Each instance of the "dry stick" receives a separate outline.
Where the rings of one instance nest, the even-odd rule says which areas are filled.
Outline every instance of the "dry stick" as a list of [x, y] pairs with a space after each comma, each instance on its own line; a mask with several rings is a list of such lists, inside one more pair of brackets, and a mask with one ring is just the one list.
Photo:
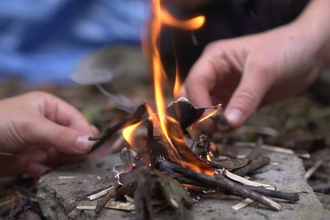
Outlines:
[[307, 181], [319, 167], [323, 164], [324, 160], [318, 160], [312, 167], [307, 170], [304, 176], [304, 177]]
[[263, 156], [251, 161], [250, 163], [243, 167], [239, 169], [234, 172], [233, 173], [239, 176], [244, 176], [266, 165], [270, 162], [270, 158], [268, 157]]
[[[204, 184], [200, 182], [192, 180], [188, 178], [181, 176], [177, 175], [173, 175], [174, 180], [175, 179], [182, 184], [187, 184], [192, 185], [198, 187], [196, 186], [203, 187], [209, 187]], [[208, 186], [211, 187], [213, 186]]]
[[[310, 154], [308, 153], [302, 153], [296, 152], [290, 149], [284, 148], [283, 147], [267, 145], [263, 144], [262, 147], [263, 150], [265, 150], [280, 153], [291, 155], [295, 155], [300, 157], [303, 158], [310, 158]], [[255, 147], [255, 143], [247, 142], [235, 142], [234, 146], [241, 146], [245, 147], [246, 146], [251, 147]]]
[[228, 191], [238, 195], [244, 198], [249, 198], [255, 201], [268, 207], [273, 210], [278, 211], [281, 209], [281, 205], [262, 195], [252, 190], [251, 191], [251, 187], [246, 187], [240, 184], [230, 180], [220, 174], [215, 176], [211, 176], [191, 170], [176, 164], [166, 161], [162, 160], [158, 160], [157, 163], [163, 165], [159, 167], [167, 167], [180, 174], [195, 181], [202, 182], [209, 185], [212, 185], [222, 190]]
[[125, 118], [115, 125], [111, 127], [107, 127], [107, 128], [103, 130], [100, 136], [95, 138], [96, 137], [90, 137], [89, 140], [93, 141], [97, 141], [93, 144], [93, 146], [91, 150], [92, 151], [98, 148], [99, 147], [108, 139], [115, 133], [120, 130], [130, 125], [140, 122], [143, 118], [143, 117], [146, 112], [146, 104], [143, 104], [139, 106], [135, 112], [129, 115]]
[[257, 187], [247, 186], [245, 187], [249, 188], [254, 191], [264, 195], [267, 196], [280, 199], [287, 200], [290, 202], [294, 202], [299, 201], [299, 195], [296, 193], [289, 193], [278, 191], [271, 190], [261, 187]]
[[108, 193], [103, 199], [98, 201], [97, 204], [96, 208], [95, 209], [95, 213], [98, 214], [99, 214], [106, 204], [111, 198], [117, 194], [117, 190], [120, 186], [117, 182], [109, 191]]
[[99, 192], [89, 196], [87, 198], [92, 201], [100, 198], [106, 195], [113, 187], [114, 186], [110, 187]]

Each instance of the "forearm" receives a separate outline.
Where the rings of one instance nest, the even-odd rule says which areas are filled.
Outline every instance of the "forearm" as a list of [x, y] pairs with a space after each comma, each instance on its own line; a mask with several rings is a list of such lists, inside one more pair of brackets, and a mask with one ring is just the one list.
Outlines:
[[298, 28], [302, 28], [300, 33], [308, 40], [306, 42], [310, 44], [304, 46], [310, 46], [315, 54], [315, 58], [316, 58], [318, 63], [319, 61], [322, 69], [323, 68], [330, 65], [330, 23], [329, 25], [330, 19], [330, 0], [312, 0], [303, 12], [294, 23]]

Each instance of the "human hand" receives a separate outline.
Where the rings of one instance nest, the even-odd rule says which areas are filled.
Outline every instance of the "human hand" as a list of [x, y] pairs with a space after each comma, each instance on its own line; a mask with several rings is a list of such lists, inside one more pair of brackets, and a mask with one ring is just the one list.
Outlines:
[[[225, 108], [224, 114], [230, 127], [235, 128], [243, 124], [258, 106], [276, 101], [305, 90], [314, 81], [322, 67], [324, 61], [320, 58], [319, 53], [321, 46], [315, 35], [308, 33], [307, 29], [299, 23], [293, 23], [267, 32], [228, 40], [220, 40], [209, 44], [192, 68], [181, 89], [180, 95], [186, 96], [196, 106], [207, 106], [221, 103]], [[205, 127], [211, 126], [210, 122], [208, 123]]]
[[91, 144], [88, 140], [88, 136], [93, 136], [97, 132], [96, 128], [92, 127], [78, 110], [62, 100], [50, 94], [42, 92], [32, 92], [19, 96], [6, 99], [0, 101], [0, 129], [1, 133], [0, 138], [0, 168], [0, 176], [16, 175], [26, 173], [30, 174], [33, 178], [38, 178], [47, 171], [61, 164], [76, 162], [82, 159], [83, 155], [89, 152]]

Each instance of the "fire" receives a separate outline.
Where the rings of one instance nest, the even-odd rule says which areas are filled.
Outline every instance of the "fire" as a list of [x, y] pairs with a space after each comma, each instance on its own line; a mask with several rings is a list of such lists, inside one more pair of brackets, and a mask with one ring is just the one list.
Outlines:
[[134, 133], [138, 127], [142, 124], [142, 121], [140, 122], [127, 127], [124, 130], [123, 128], [122, 134], [124, 138], [129, 144], [133, 149], [134, 147]]
[[[160, 133], [164, 136], [177, 154], [185, 155], [188, 153], [194, 162], [183, 161], [179, 158], [172, 158], [181, 164], [198, 172], [202, 172], [211, 175], [215, 172], [211, 170], [209, 165], [196, 157], [191, 155], [192, 151], [188, 147], [185, 142], [183, 132], [181, 131], [179, 123], [172, 118], [166, 117], [165, 90], [164, 85], [166, 81], [166, 76], [161, 62], [159, 48], [159, 38], [162, 25], [167, 25], [181, 28], [189, 30], [194, 30], [199, 28], [205, 23], [205, 16], [198, 16], [189, 20], [181, 21], [174, 18], [161, 4], [159, 0], [152, 0], [152, 18], [150, 22], [150, 41], [148, 50], [151, 61], [154, 84], [154, 92], [158, 118], [152, 116], [155, 115], [151, 108], [147, 108], [148, 113], [155, 126], [159, 128]], [[173, 94], [177, 96], [181, 85], [180, 84], [178, 68], [176, 68], [176, 77]], [[204, 117], [204, 120], [214, 114], [217, 111], [212, 111], [212, 113], [206, 117]], [[172, 126], [172, 128], [168, 128]]]
[[163, 8], [161, 8], [160, 11], [161, 22], [167, 25], [176, 27], [189, 30], [194, 30], [199, 28], [204, 24], [205, 20], [205, 16], [198, 16], [194, 18], [185, 21], [181, 21], [176, 19], [171, 15]]
[[176, 65], [176, 73], [175, 82], [173, 90], [173, 95], [174, 97], [178, 97], [179, 95], [179, 90], [181, 86], [181, 84], [179, 74], [178, 68]]
[[[205, 20], [205, 16], [199, 16], [185, 21], [181, 21], [176, 19], [167, 12], [161, 5], [159, 0], [152, 0], [152, 15], [150, 35], [150, 53], [152, 65], [152, 70], [154, 78], [154, 88], [155, 100], [157, 108], [157, 114], [161, 117], [165, 115], [165, 111], [166, 107], [164, 97], [164, 88], [162, 84], [165, 80], [165, 74], [161, 62], [159, 51], [158, 41], [162, 25], [164, 24], [183, 28], [192, 30], [199, 28], [204, 24]], [[169, 141], [171, 144], [170, 138], [168, 132], [166, 128], [165, 120], [160, 120], [160, 126], [162, 131], [164, 135]], [[175, 87], [177, 92], [180, 85], [177, 82]], [[177, 80], [178, 78], [178, 72], [177, 74]], [[175, 81], [178, 82], [178, 80]]]
[[221, 104], [220, 104], [216, 106], [211, 106], [208, 108], [213, 108], [213, 110], [208, 114], [198, 120], [197, 123], [199, 123], [211, 117], [215, 114], [222, 108]]

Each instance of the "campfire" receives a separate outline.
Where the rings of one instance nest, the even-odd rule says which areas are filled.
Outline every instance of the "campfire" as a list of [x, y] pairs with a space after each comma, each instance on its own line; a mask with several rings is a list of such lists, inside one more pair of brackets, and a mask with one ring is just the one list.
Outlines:
[[[132, 145], [130, 149], [124, 148], [120, 154], [123, 164], [117, 175], [118, 181], [107, 193], [105, 197], [98, 201], [95, 212], [100, 213], [102, 209], [110, 199], [132, 202], [135, 204], [136, 219], [152, 219], [155, 212], [168, 207], [174, 209], [178, 218], [182, 220], [194, 202], [192, 198], [192, 193], [209, 191], [216, 192], [220, 191], [229, 194], [234, 194], [261, 204], [272, 210], [278, 211], [282, 208], [280, 204], [270, 199], [269, 197], [281, 199], [293, 202], [300, 200], [298, 194], [292, 193], [287, 193], [276, 191], [274, 186], [249, 181], [243, 177], [270, 162], [268, 157], [260, 156], [254, 151], [245, 158], [227, 158], [223, 159], [221, 150], [203, 133], [196, 135], [193, 131], [193, 126], [216, 115], [221, 115], [221, 105], [202, 107], [196, 107], [185, 98], [181, 97], [175, 101], [171, 102], [166, 106], [165, 99], [165, 77], [159, 55], [158, 39], [162, 24], [194, 30], [202, 26], [205, 20], [204, 16], [199, 16], [186, 21], [179, 21], [172, 17], [160, 4], [159, 0], [154, 0], [149, 45], [149, 56], [151, 61], [154, 80], [156, 111], [153, 110], [147, 102], [141, 105], [132, 113], [113, 126], [107, 127], [99, 137], [91, 137], [90, 140], [95, 142], [92, 151], [98, 148], [103, 144], [114, 134], [123, 129], [124, 138]], [[140, 126], [145, 126], [146, 131], [146, 146], [136, 149], [130, 140], [134, 135], [134, 130]], [[180, 82], [176, 81], [173, 94], [177, 94]], [[257, 143], [257, 151], [262, 145], [261, 138]], [[211, 113], [206, 115], [206, 110]]]
[[[143, 104], [133, 113], [123, 119], [117, 124], [104, 130], [100, 137], [89, 139], [95, 141], [93, 149], [97, 148], [116, 132], [124, 128], [129, 128], [144, 121], [147, 131], [147, 143], [144, 148], [135, 150], [124, 148], [120, 154], [124, 168], [117, 176], [119, 181], [97, 205], [95, 210], [98, 214], [110, 199], [129, 196], [134, 198], [135, 210], [139, 219], [151, 218], [153, 214], [154, 200], [161, 199], [167, 201], [166, 205], [175, 209], [180, 217], [194, 203], [187, 190], [199, 191], [208, 190], [220, 191], [235, 194], [250, 199], [276, 211], [281, 210], [281, 205], [268, 198], [267, 196], [286, 200], [293, 202], [300, 200], [297, 193], [285, 193], [274, 190], [273, 186], [250, 181], [242, 177], [269, 163], [269, 158], [264, 156], [253, 158], [255, 151], [246, 158], [221, 160], [217, 159], [219, 154], [218, 148], [204, 135], [200, 133], [194, 140], [190, 135], [187, 128], [200, 119], [206, 108], [195, 108], [186, 98], [180, 98], [176, 101], [170, 103], [166, 109], [164, 118], [156, 115], [150, 115], [151, 108], [147, 103]], [[160, 128], [160, 120], [164, 121], [167, 134], [165, 135]], [[263, 145], [260, 138], [257, 149]], [[215, 106], [216, 110], [221, 106]]]

